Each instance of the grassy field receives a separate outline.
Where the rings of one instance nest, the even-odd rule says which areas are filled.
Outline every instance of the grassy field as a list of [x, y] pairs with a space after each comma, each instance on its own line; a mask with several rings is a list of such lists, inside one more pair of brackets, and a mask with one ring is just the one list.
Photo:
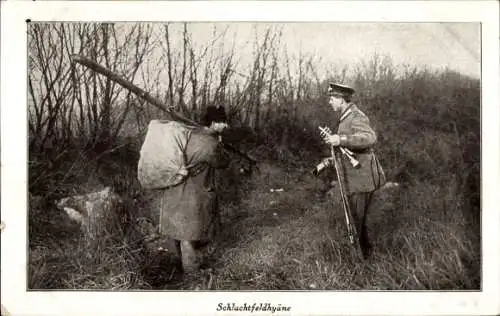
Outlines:
[[262, 160], [259, 171], [244, 179], [233, 178], [229, 169], [223, 181], [222, 199], [223, 231], [205, 252], [208, 264], [205, 270], [196, 275], [184, 276], [180, 273], [179, 260], [172, 252], [158, 251], [158, 247], [169, 248], [168, 240], [159, 239], [151, 243], [144, 242], [148, 232], [141, 229], [140, 221], [155, 224], [156, 219], [145, 192], [129, 203], [133, 221], [121, 234], [104, 239], [89, 247], [79, 233], [78, 228], [62, 213], [49, 204], [43, 210], [32, 207], [42, 202], [33, 201], [30, 213], [29, 288], [34, 289], [109, 289], [117, 290], [138, 289], [231, 290], [337, 290], [381, 289], [442, 290], [477, 289], [480, 285], [479, 241], [470, 230], [470, 226], [462, 212], [453, 185], [446, 187], [420, 182], [381, 192], [377, 196], [368, 222], [375, 247], [372, 259], [360, 263], [347, 242], [344, 219], [336, 188], [331, 189], [325, 181], [308, 175], [309, 166], [290, 166], [270, 160]]

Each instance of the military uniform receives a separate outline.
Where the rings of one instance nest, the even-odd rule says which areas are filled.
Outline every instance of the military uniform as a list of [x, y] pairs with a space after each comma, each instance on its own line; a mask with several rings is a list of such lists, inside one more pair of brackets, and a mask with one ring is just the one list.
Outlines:
[[369, 119], [354, 103], [350, 103], [348, 108], [341, 116], [338, 126], [337, 134], [340, 136], [340, 146], [344, 147], [355, 153], [356, 158], [360, 163], [360, 167], [354, 168], [349, 162], [347, 157], [342, 154], [342, 158], [347, 192], [353, 193], [372, 192], [382, 186], [386, 181], [384, 172], [372, 148], [376, 144], [377, 140], [376, 134], [370, 125]]
[[[341, 153], [340, 180], [345, 186], [350, 205], [351, 210], [364, 256], [368, 256], [371, 250], [371, 245], [368, 236], [366, 224], [367, 214], [372, 200], [373, 192], [385, 184], [386, 178], [382, 167], [378, 159], [373, 150], [373, 146], [377, 143], [377, 137], [375, 132], [370, 125], [368, 117], [352, 102], [348, 102], [346, 109], [340, 115], [337, 132], [340, 140], [340, 146], [348, 149], [353, 152], [360, 165], [356, 168], [351, 164], [346, 156]], [[353, 94], [354, 90], [346, 92]]]

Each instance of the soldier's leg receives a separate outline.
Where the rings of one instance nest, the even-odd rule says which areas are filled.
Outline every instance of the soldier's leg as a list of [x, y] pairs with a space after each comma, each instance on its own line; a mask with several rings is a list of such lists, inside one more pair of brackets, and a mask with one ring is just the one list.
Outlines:
[[195, 241], [194, 244], [196, 248], [202, 248], [208, 245], [213, 243], [213, 241], [221, 232], [221, 217], [219, 207], [219, 197], [216, 195], [210, 207], [211, 211], [211, 230], [206, 238]]
[[361, 226], [360, 241], [362, 248], [365, 253], [366, 257], [367, 256], [371, 253], [372, 247], [369, 237], [367, 226], [367, 219], [373, 195], [372, 192], [366, 192], [363, 197], [364, 203], [362, 213], [363, 211], [363, 216], [361, 222]]
[[352, 193], [349, 198], [351, 212], [358, 237], [362, 236], [361, 235], [362, 224], [363, 214], [362, 210], [363, 210], [364, 199], [363, 198], [363, 193]]
[[352, 194], [350, 198], [351, 204], [351, 210], [355, 224], [361, 248], [365, 257], [367, 257], [371, 250], [371, 245], [369, 239], [366, 222], [367, 218], [367, 215], [371, 201], [372, 193], [370, 192], [360, 192]]
[[194, 242], [186, 240], [182, 240], [180, 243], [181, 251], [182, 265], [184, 272], [189, 273], [189, 272], [193, 272], [199, 269], [200, 264], [198, 258], [197, 251], [195, 247]]
[[222, 229], [222, 224], [219, 206], [219, 195], [216, 195], [215, 198], [213, 207], [214, 225], [214, 237], [220, 234]]
[[181, 243], [180, 240], [169, 238], [165, 241], [165, 245], [167, 249], [172, 250], [172, 251], [176, 256], [181, 257], [182, 255], [181, 247]]

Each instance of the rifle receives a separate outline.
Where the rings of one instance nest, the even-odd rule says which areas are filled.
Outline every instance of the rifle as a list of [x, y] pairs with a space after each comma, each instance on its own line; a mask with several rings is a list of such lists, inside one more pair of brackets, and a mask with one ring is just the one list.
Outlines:
[[[134, 84], [108, 69], [97, 63], [89, 59], [79, 55], [72, 55], [71, 60], [84, 66], [114, 81], [154, 106], [163, 111], [175, 120], [180, 121], [193, 127], [202, 128], [203, 126], [195, 121], [173, 110], [162, 102]], [[258, 162], [247, 154], [242, 152], [233, 146], [222, 142], [223, 147], [227, 150], [232, 152], [248, 160], [252, 165], [256, 165]]]
[[[330, 150], [331, 152], [331, 160], [333, 160], [336, 173], [340, 189], [342, 203], [344, 211], [346, 222], [348, 235], [351, 245], [355, 248], [356, 252], [360, 258], [363, 258], [361, 247], [358, 237], [358, 234], [355, 226], [350, 207], [348, 199], [345, 191], [341, 169], [342, 168], [341, 163], [338, 159], [338, 155], [342, 154], [346, 155], [346, 152], [342, 151], [342, 147], [336, 148], [335, 146], [331, 146]], [[328, 135], [332, 134], [328, 127], [324, 128], [320, 127], [321, 132], [322, 136]], [[348, 157], [353, 165], [359, 166], [359, 162], [350, 160], [355, 158], [347, 153]]]

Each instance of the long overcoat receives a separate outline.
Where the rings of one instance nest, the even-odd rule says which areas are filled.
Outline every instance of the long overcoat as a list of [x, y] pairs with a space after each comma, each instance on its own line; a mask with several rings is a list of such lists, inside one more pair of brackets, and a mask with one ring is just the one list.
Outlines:
[[229, 163], [228, 158], [217, 139], [210, 135], [202, 133], [192, 132], [186, 148], [187, 165], [190, 165], [193, 159], [199, 161], [200, 157], [204, 157], [202, 167], [197, 169], [196, 174], [188, 176], [184, 182], [172, 187], [160, 190], [156, 201], [160, 210], [160, 233], [178, 240], [210, 240], [214, 235], [219, 220], [215, 169], [226, 167]]
[[381, 165], [373, 149], [377, 141], [377, 137], [375, 132], [371, 127], [369, 119], [354, 103], [350, 103], [345, 112], [341, 115], [338, 127], [337, 133], [341, 138], [341, 146], [347, 148], [353, 152], [360, 163], [360, 168], [354, 168], [345, 155], [340, 154], [343, 169], [342, 171], [348, 194], [360, 192], [371, 192], [379, 188], [385, 184], [386, 180], [385, 174]]

